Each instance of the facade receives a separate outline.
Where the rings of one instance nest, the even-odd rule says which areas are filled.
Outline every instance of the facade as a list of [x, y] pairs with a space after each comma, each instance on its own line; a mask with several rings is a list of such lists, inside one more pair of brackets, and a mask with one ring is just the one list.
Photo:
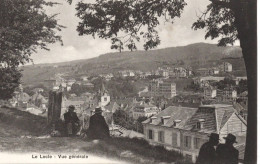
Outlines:
[[228, 63], [229, 62], [224, 62], [223, 65], [224, 70], [222, 71], [227, 72], [232, 72], [232, 64]]
[[237, 92], [234, 88], [230, 87], [227, 87], [229, 88], [225, 88], [224, 90], [217, 90], [217, 97], [222, 100], [224, 101], [229, 100], [236, 100], [237, 98]]
[[224, 80], [225, 77], [218, 77], [210, 76], [206, 76], [204, 77], [199, 77], [193, 78], [193, 80], [195, 84], [199, 84], [201, 86], [199, 87], [203, 87], [208, 86], [206, 85], [210, 82], [218, 82]]
[[205, 87], [204, 90], [204, 99], [211, 99], [216, 97], [217, 95], [217, 89], [211, 86], [207, 87]]
[[139, 118], [140, 117], [150, 117], [159, 113], [160, 109], [159, 111], [159, 108], [154, 105], [148, 104], [140, 104], [142, 105], [135, 106], [132, 111], [133, 111], [132, 114], [132, 115], [135, 120]]
[[176, 84], [172, 82], [159, 80], [158, 81], [154, 81], [150, 82], [149, 87], [149, 92], [150, 90], [151, 97], [158, 97], [162, 96], [166, 98], [172, 98], [176, 96]]
[[210, 73], [209, 69], [205, 68], [199, 68], [201, 69], [197, 69], [196, 72], [202, 76], [208, 76]]
[[179, 107], [171, 106], [162, 111], [153, 117], [148, 119], [143, 122], [144, 128], [144, 134], [145, 138], [150, 144], [163, 146], [168, 149], [178, 151], [191, 160], [195, 162], [199, 152], [201, 145], [208, 141], [208, 135], [211, 133], [218, 133], [221, 139], [220, 142], [224, 142], [223, 138], [229, 133], [234, 134], [237, 138], [238, 143], [234, 146], [240, 146], [245, 144], [246, 129], [246, 121], [236, 113], [232, 105], [217, 104], [213, 105], [200, 106], [199, 108], [195, 108]]
[[211, 75], [215, 75], [220, 73], [220, 72], [219, 68], [214, 68], [216, 67], [212, 68], [208, 71], [210, 71], [209, 74]]
[[100, 92], [99, 99], [100, 103], [99, 101], [99, 104], [102, 109], [104, 109], [102, 108], [110, 103], [110, 95], [109, 95], [107, 90], [105, 88], [103, 83], [102, 82], [102, 87]]

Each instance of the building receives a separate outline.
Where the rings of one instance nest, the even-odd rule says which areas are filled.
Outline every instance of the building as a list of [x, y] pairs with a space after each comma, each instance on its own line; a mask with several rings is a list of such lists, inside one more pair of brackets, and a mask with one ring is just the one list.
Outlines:
[[224, 80], [225, 77], [218, 77], [210, 76], [206, 76], [204, 77], [199, 77], [193, 78], [193, 80], [195, 84], [199, 84], [201, 88], [206, 86], [210, 83], [208, 82], [218, 82]]
[[205, 99], [211, 99], [216, 97], [217, 95], [217, 89], [215, 87], [209, 86], [210, 87], [205, 87], [204, 90], [204, 96], [203, 94], [204, 98]]
[[210, 73], [209, 69], [205, 68], [199, 68], [201, 69], [197, 69], [196, 71], [199, 75], [204, 76], [208, 76]]
[[168, 81], [156, 80], [158, 81], [151, 81], [149, 85], [149, 90], [152, 98], [153, 97], [158, 97], [162, 96], [166, 98], [172, 98], [176, 96], [176, 83]]
[[159, 111], [159, 108], [154, 105], [150, 104], [143, 103], [143, 104], [138, 105], [133, 108], [132, 113], [133, 118], [136, 120], [140, 117], [150, 117], [159, 113], [160, 109]]
[[220, 73], [220, 72], [219, 68], [214, 67], [210, 69], [209, 72], [210, 75], [216, 75]]
[[108, 92], [105, 88], [103, 82], [102, 85], [99, 96], [99, 102], [100, 100], [99, 104], [101, 108], [109, 104], [110, 100], [110, 96]]
[[243, 77], [237, 77], [234, 79], [236, 83], [236, 85], [239, 85], [239, 82], [242, 80], [247, 80], [247, 77], [245, 76]]
[[224, 88], [224, 90], [217, 90], [217, 97], [222, 100], [225, 101], [236, 100], [237, 98], [237, 92], [234, 88], [230, 87], [226, 87], [228, 88]]
[[88, 78], [90, 77], [86, 76], [81, 76], [80, 80], [81, 79], [83, 81], [89, 81]]
[[237, 138], [238, 143], [234, 145], [237, 147], [245, 144], [245, 140], [247, 125], [245, 120], [236, 113], [232, 105], [216, 104], [214, 105], [205, 105], [198, 108], [194, 108], [182, 107], [171, 106], [162, 111], [156, 115], [148, 119], [143, 122], [145, 139], [151, 144], [164, 146], [165, 148], [177, 151], [181, 153], [187, 158], [194, 162], [196, 161], [200, 148], [202, 144], [208, 141], [208, 135], [211, 133], [218, 133], [220, 136], [220, 142], [223, 143], [224, 142], [223, 138], [229, 133], [234, 134]]
[[223, 72], [232, 72], [232, 64], [228, 63], [229, 62], [224, 62], [223, 65]]

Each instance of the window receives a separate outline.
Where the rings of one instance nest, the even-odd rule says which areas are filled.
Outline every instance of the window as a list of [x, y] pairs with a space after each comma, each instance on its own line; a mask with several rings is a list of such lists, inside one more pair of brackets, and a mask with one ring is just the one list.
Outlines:
[[200, 138], [194, 138], [194, 148], [196, 149], [200, 149], [200, 145], [201, 147], [200, 142]]
[[191, 148], [191, 137], [189, 136], [184, 136], [184, 147], [189, 148]]
[[152, 130], [148, 130], [148, 139], [153, 139], [153, 131]]
[[199, 122], [198, 121], [196, 125], [197, 129], [201, 129], [201, 123]]
[[107, 98], [105, 96], [104, 101], [107, 101]]
[[172, 144], [173, 146], [177, 146], [177, 134], [176, 133], [172, 133]]
[[158, 141], [160, 142], [164, 142], [164, 131], [159, 131], [158, 136]]

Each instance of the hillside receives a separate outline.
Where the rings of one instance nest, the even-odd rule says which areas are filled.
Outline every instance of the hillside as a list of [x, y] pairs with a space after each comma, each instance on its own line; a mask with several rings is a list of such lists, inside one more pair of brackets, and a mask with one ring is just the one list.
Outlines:
[[[113, 137], [104, 141], [94, 142], [78, 137], [51, 137], [48, 132], [50, 129], [46, 127], [47, 120], [45, 118], [28, 113], [24, 111], [20, 111], [15, 108], [4, 107], [0, 105], [0, 149], [2, 157], [4, 153], [9, 154], [10, 159], [1, 159], [1, 163], [19, 163], [21, 159], [32, 161], [32, 153], [34, 156], [39, 154], [46, 155], [51, 155], [53, 159], [42, 159], [43, 163], [69, 163], [78, 163], [76, 162], [85, 163], [116, 163], [120, 164], [124, 163], [126, 164], [130, 163], [151, 164], [165, 163], [166, 164], [174, 162], [181, 164], [190, 164], [182, 155], [177, 152], [167, 150], [160, 146], [153, 146], [148, 144], [148, 142], [142, 139], [132, 138], [134, 139], [129, 138]], [[68, 157], [73, 155], [85, 155], [89, 156], [86, 158], [74, 159]], [[17, 153], [23, 155], [22, 158], [16, 158]], [[60, 159], [58, 155], [67, 156], [67, 159], [64, 158]]]
[[191, 45], [154, 50], [146, 51], [123, 52], [121, 53], [110, 53], [101, 55], [98, 57], [90, 59], [73, 61], [69, 62], [50, 64], [42, 64], [31, 66], [26, 66], [22, 68], [24, 77], [23, 76], [22, 80], [24, 84], [33, 84], [42, 82], [43, 80], [53, 76], [56, 73], [61, 73], [66, 74], [70, 76], [74, 76], [88, 74], [96, 74], [114, 72], [121, 70], [128, 69], [136, 70], [147, 71], [155, 70], [157, 67], [165, 65], [171, 66], [175, 66], [179, 65], [184, 66], [190, 66], [194, 69], [202, 67], [210, 67], [215, 66], [222, 62], [227, 60], [233, 64], [234, 64], [234, 70], [244, 74], [245, 68], [241, 50], [239, 47], [219, 47], [213, 44], [199, 43], [191, 44]]

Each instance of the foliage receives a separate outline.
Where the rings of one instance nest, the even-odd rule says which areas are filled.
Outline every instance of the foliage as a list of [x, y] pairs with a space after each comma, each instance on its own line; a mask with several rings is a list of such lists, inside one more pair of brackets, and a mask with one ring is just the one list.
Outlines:
[[75, 95], [79, 96], [84, 93], [88, 92], [92, 92], [94, 90], [91, 88], [86, 87], [88, 86], [81, 85], [74, 83], [73, 85], [72, 83], [71, 90], [68, 92], [71, 94], [77, 94]]
[[239, 95], [241, 93], [248, 90], [247, 81], [248, 80], [241, 80], [240, 82], [239, 80], [238, 90], [237, 91]]
[[131, 116], [130, 117], [128, 113], [123, 110], [117, 110], [113, 115], [113, 117], [114, 123], [119, 125], [127, 129], [136, 131], [140, 133], [143, 133], [143, 127], [142, 122], [148, 118], [146, 117], [140, 117], [135, 121]]
[[[57, 25], [56, 15], [50, 15], [50, 16], [45, 13], [45, 7], [52, 6], [57, 3], [47, 2], [43, 0], [14, 0], [2, 0], [0, 4], [0, 64], [4, 65], [4, 68], [0, 70], [2, 76], [0, 81], [1, 89], [6, 93], [5, 97], [2, 96], [1, 98], [5, 98], [10, 97], [14, 90], [14, 87], [17, 86], [20, 81], [21, 74], [17, 69], [18, 65], [24, 64], [30, 61], [30, 55], [34, 52], [36, 52], [37, 48], [40, 48], [48, 50], [47, 45], [49, 43], [53, 43], [57, 41], [61, 41], [61, 36], [56, 35], [56, 31], [60, 31], [63, 26]], [[3, 71], [6, 69], [8, 71]], [[10, 84], [7, 82], [10, 81]]]
[[12, 98], [13, 93], [17, 87], [18, 87], [20, 82], [21, 72], [17, 69], [13, 67], [9, 67], [5, 68], [0, 68], [0, 94], [0, 99], [7, 100], [11, 98]]
[[43, 92], [41, 93], [44, 97], [48, 97], [49, 91], [50, 90], [43, 85], [44, 84], [40, 84], [32, 87], [27, 87], [23, 88], [23, 91], [29, 95], [31, 96], [35, 93], [34, 89], [39, 88], [43, 89]]
[[183, 0], [168, 0], [164, 1], [158, 0], [143, 1], [135, 0], [122, 1], [104, 0], [97, 0], [93, 3], [79, 2], [76, 7], [77, 13], [76, 15], [80, 18], [81, 22], [79, 24], [77, 28], [79, 35], [91, 35], [95, 38], [96, 37], [107, 39], [111, 39], [112, 43], [111, 49], [118, 49], [121, 51], [125, 45], [131, 51], [136, 49], [136, 42], [139, 42], [143, 37], [144, 45], [144, 49], [147, 50], [156, 47], [160, 44], [160, 41], [156, 27], [158, 26], [160, 22], [158, 18], [163, 17], [165, 21], [169, 21], [176, 17], [180, 17], [181, 13], [183, 9], [186, 4]]
[[202, 14], [198, 19], [193, 25], [193, 29], [197, 30], [198, 29], [202, 29], [206, 28], [206, 32], [205, 39], [209, 38], [213, 39], [221, 37], [218, 43], [219, 46], [233, 45], [234, 42], [238, 39], [238, 35], [236, 27], [234, 23], [235, 20], [233, 11], [227, 8], [222, 8], [224, 7], [219, 5], [212, 3], [207, 6], [207, 10], [204, 12]]
[[195, 92], [199, 92], [203, 90], [201, 89], [199, 84], [193, 82], [195, 81], [192, 81], [189, 85], [186, 85], [188, 86], [184, 88], [187, 90], [191, 90]]
[[222, 90], [227, 87], [235, 86], [235, 81], [229, 78], [223, 78], [225, 79], [218, 82], [214, 83], [214, 86], [218, 87], [216, 88]]
[[47, 15], [44, 8], [46, 7], [55, 5], [57, 3], [46, 2], [43, 0], [15, 0], [17, 1], [9, 0], [1, 0], [0, 11], [0, 52], [1, 54], [0, 59], [0, 63], [5, 63], [9, 66], [17, 66], [20, 64], [24, 64], [30, 60], [30, 55], [38, 49], [36, 48], [40, 48], [48, 50], [47, 45], [49, 43], [53, 43], [57, 41], [61, 41], [61, 36], [56, 35], [56, 31], [60, 31], [63, 26], [57, 25], [56, 15]]
[[117, 110], [113, 115], [113, 119], [115, 124], [117, 124], [127, 129], [133, 129], [134, 127], [134, 123], [133, 125], [134, 121], [133, 118], [132, 118], [123, 110]]

